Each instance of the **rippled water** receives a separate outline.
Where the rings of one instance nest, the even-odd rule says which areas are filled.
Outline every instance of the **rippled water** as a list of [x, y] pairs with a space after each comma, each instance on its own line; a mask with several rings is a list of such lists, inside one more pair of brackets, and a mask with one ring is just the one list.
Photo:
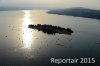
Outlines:
[[[100, 20], [92, 19], [77, 17], [68, 16], [58, 15], [48, 14], [47, 15], [46, 10], [35, 10], [31, 11], [0, 11], [0, 64], [3, 65], [23, 66], [44, 65], [51, 65], [50, 63], [50, 59], [53, 58], [78, 58], [82, 57], [91, 58], [96, 58], [96, 66], [99, 66], [100, 58], [100, 50], [99, 52], [100, 46]], [[58, 34], [52, 35], [46, 34], [40, 31], [28, 28], [29, 23], [30, 24], [49, 24], [66, 28], [70, 28], [75, 32], [71, 35], [63, 34]]]

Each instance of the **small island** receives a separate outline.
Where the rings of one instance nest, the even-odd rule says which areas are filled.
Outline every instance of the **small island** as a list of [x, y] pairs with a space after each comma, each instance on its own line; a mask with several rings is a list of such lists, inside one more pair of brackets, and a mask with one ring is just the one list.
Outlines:
[[69, 28], [63, 28], [59, 26], [47, 25], [48, 24], [40, 25], [42, 24], [33, 25], [35, 24], [31, 24], [27, 26], [30, 28], [35, 29], [39, 30], [37, 31], [42, 31], [43, 33], [52, 34], [58, 33], [61, 34], [66, 34], [71, 35], [73, 32], [74, 31]]
[[52, 14], [64, 15], [71, 16], [81, 17], [88, 18], [96, 19], [100, 19], [100, 10], [91, 9], [82, 7], [73, 7], [73, 8], [59, 9], [52, 10], [47, 12], [47, 13]]

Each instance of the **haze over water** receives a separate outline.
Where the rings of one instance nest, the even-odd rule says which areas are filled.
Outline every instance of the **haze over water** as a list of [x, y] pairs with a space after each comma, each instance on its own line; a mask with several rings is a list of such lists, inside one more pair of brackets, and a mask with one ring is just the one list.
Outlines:
[[73, 0], [75, 1], [71, 0], [25, 0], [27, 1], [23, 0], [9, 0], [11, 1], [7, 0], [1, 0], [0, 3], [0, 10], [15, 10], [19, 9], [23, 10], [30, 9], [60, 9], [64, 8], [79, 7], [83, 7], [95, 9], [99, 9], [100, 11], [100, 6], [99, 8], [100, 4], [100, 1], [98, 0]]

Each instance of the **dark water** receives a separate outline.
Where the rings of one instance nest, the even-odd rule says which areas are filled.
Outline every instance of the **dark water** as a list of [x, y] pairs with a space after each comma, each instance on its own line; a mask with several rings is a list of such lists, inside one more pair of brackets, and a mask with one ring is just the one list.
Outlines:
[[[69, 66], [90, 66], [99, 66], [100, 60], [100, 24], [100, 20], [92, 19], [77, 17], [67, 16], [59, 15], [47, 14], [45, 10], [34, 10], [32, 11], [0, 11], [0, 66], [38, 66], [42, 66], [40, 65], [47, 66], [45, 65], [52, 66], [58, 66], [58, 64], [51, 64], [51, 58], [72, 58], [81, 58], [79, 57], [88, 58], [96, 58], [96, 63], [94, 64], [65, 64], [64, 66], [68, 65]], [[67, 28], [67, 27], [71, 28], [74, 32], [72, 35], [62, 34], [58, 34], [52, 35], [46, 34], [41, 31], [36, 30], [28, 28], [29, 23], [30, 24], [49, 24], [64, 27], [62, 28]], [[62, 65], [61, 63], [60, 65]]]

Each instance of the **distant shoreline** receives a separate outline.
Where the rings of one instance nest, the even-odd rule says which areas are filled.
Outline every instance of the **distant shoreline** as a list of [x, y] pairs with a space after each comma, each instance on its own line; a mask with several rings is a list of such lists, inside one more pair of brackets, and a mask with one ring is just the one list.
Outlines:
[[72, 7], [74, 8], [61, 9], [59, 9], [51, 10], [46, 13], [51, 14], [65, 15], [69, 16], [82, 17], [86, 18], [99, 19], [100, 21], [100, 10], [96, 10], [87, 8], [79, 7]]

